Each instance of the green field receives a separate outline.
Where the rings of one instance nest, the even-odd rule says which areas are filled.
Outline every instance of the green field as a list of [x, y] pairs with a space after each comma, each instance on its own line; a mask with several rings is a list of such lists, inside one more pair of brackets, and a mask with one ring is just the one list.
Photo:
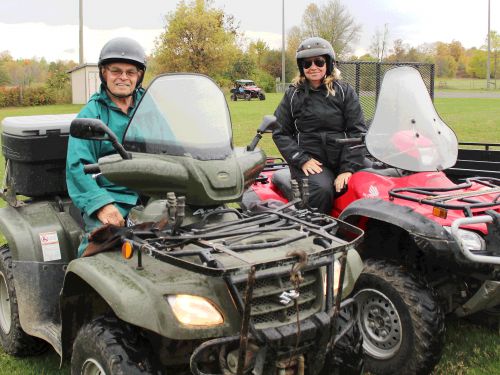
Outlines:
[[[486, 79], [459, 78], [435, 78], [435, 88], [438, 90], [471, 90], [486, 91]], [[489, 90], [499, 92], [500, 90], [500, 80], [490, 80], [490, 85]]]
[[[478, 326], [464, 320], [447, 319], [447, 339], [443, 357], [434, 374], [459, 375], [487, 375], [500, 374], [500, 332], [491, 330], [485, 327]], [[456, 132], [459, 140], [494, 143], [500, 143], [500, 99], [458, 99], [438, 98], [435, 102], [439, 114]], [[281, 97], [281, 94], [267, 94], [267, 101], [241, 101], [229, 103], [233, 123], [234, 143], [239, 146], [248, 144], [253, 136], [264, 115], [273, 113]], [[69, 368], [67, 364], [59, 371], [59, 358], [52, 350], [37, 358], [19, 359], [6, 356], [0, 349], [0, 375], [53, 374], [69, 374]], [[7, 116], [42, 114], [69, 113], [77, 112], [81, 106], [68, 105], [40, 107], [0, 109], [0, 122]], [[266, 135], [260, 144], [269, 155], [278, 155], [270, 137]], [[3, 162], [0, 171], [0, 176], [3, 176]]]

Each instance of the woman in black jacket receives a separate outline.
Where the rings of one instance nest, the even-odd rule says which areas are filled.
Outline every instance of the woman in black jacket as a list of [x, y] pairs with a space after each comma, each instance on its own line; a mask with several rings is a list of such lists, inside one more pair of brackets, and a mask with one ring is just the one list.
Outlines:
[[275, 113], [279, 126], [273, 133], [273, 139], [281, 153], [290, 166], [291, 174], [300, 184], [304, 178], [308, 178], [309, 188], [309, 205], [323, 213], [330, 213], [335, 189], [338, 193], [345, 188], [352, 174], [362, 165], [363, 153], [361, 149], [350, 150], [348, 146], [344, 147], [335, 143], [336, 139], [343, 138], [360, 137], [366, 130], [364, 119], [357, 95], [350, 85], [340, 81], [340, 72], [335, 65], [335, 53], [330, 43], [319, 37], [305, 39], [299, 46], [296, 55], [297, 64], [300, 72], [286, 92]]

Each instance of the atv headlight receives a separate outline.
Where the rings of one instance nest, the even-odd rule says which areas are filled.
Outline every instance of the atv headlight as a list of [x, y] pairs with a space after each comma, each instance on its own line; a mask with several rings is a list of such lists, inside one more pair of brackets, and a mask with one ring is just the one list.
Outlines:
[[[334, 297], [337, 293], [339, 288], [340, 280], [340, 273], [341, 265], [339, 261], [335, 259], [334, 264], [334, 268], [333, 287], [333, 291]], [[323, 279], [324, 293], [326, 296], [327, 280], [327, 276], [326, 271]]]
[[[470, 230], [458, 229], [457, 235], [463, 247], [471, 251], [478, 251], [485, 250], [486, 247], [484, 239], [478, 234]], [[451, 227], [444, 227], [447, 231], [451, 233]]]
[[224, 320], [221, 314], [215, 306], [208, 300], [202, 297], [191, 295], [169, 295], [167, 299], [176, 317], [182, 324], [196, 326], [209, 326], [222, 324]]

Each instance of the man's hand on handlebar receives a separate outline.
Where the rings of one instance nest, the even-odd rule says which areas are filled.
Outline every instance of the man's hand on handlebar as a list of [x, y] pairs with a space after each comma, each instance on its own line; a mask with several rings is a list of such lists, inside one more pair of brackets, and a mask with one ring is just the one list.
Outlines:
[[104, 224], [110, 224], [122, 227], [125, 223], [125, 221], [119, 210], [112, 204], [109, 204], [104, 206], [97, 211], [97, 218]]

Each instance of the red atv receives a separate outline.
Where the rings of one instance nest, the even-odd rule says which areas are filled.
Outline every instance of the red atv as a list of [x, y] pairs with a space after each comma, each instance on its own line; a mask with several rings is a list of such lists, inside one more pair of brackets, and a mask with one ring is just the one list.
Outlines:
[[[500, 179], [489, 177], [468, 178], [456, 185], [443, 171], [453, 166], [457, 158], [457, 140], [455, 134], [438, 116], [418, 71], [409, 67], [399, 67], [388, 71], [385, 75], [373, 121], [364, 139], [344, 139], [345, 147], [366, 147], [369, 153], [366, 166], [351, 177], [347, 191], [335, 198], [331, 215], [361, 227], [366, 235], [359, 251], [365, 262], [364, 272], [358, 280], [353, 294], [360, 308], [359, 322], [364, 338], [365, 362], [368, 370], [376, 374], [429, 374], [440, 359], [444, 342], [444, 315], [449, 312], [464, 317], [478, 312], [489, 313], [497, 319], [500, 315]], [[299, 191], [297, 182], [291, 182], [289, 168], [277, 159], [271, 159], [261, 177], [247, 192], [243, 200], [243, 207], [251, 208], [254, 201], [275, 200], [285, 202], [301, 196], [303, 201], [307, 199], [307, 183]]]
[[265, 94], [263, 90], [256, 85], [254, 81], [245, 79], [241, 79], [235, 81], [234, 87], [230, 90], [231, 94], [231, 101], [237, 101], [238, 99], [249, 100], [253, 98], [257, 98], [260, 100], [265, 100]]

